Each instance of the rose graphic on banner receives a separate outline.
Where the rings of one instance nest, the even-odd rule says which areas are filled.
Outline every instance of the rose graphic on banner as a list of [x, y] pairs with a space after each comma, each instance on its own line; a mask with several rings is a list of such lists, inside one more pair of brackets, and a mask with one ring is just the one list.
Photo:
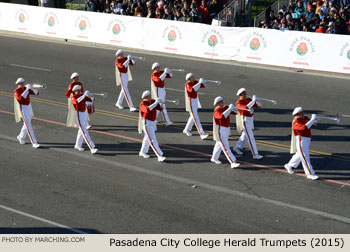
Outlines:
[[86, 21], [83, 19], [82, 19], [79, 24], [79, 29], [83, 31], [84, 30], [86, 29]]
[[24, 13], [20, 13], [19, 16], [19, 22], [24, 23], [25, 21], [25, 17]]
[[217, 45], [218, 41], [217, 37], [215, 36], [217, 35], [210, 35], [209, 39], [208, 40], [208, 45], [211, 47], [215, 47]]
[[307, 44], [304, 42], [303, 42], [299, 44], [296, 51], [297, 51], [298, 55], [303, 56], [308, 52]]
[[48, 24], [51, 28], [52, 27], [55, 25], [55, 20], [53, 16], [50, 16], [48, 19]]
[[170, 30], [168, 34], [168, 39], [170, 42], [174, 42], [176, 39], [176, 34], [175, 30]]
[[253, 38], [250, 43], [250, 46], [251, 50], [255, 51], [259, 49], [260, 45], [260, 42], [258, 38]]
[[121, 28], [119, 24], [118, 23], [114, 24], [114, 25], [112, 29], [113, 34], [117, 35], [121, 32]]

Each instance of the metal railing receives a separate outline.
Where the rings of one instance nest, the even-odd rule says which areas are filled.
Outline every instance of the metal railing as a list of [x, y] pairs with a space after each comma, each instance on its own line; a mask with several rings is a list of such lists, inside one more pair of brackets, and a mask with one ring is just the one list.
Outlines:
[[[283, 5], [288, 6], [289, 0], [279, 0], [277, 1], [271, 5], [271, 10], [273, 10], [276, 16], [278, 16], [277, 15], [279, 11], [282, 7]], [[254, 18], [254, 27], [257, 27], [261, 21], [265, 19], [265, 13], [268, 8], [267, 8], [259, 14]]]
[[235, 23], [237, 14], [238, 16], [239, 8], [239, 0], [231, 0], [226, 6], [218, 15], [218, 20], [220, 25], [223, 26], [235, 26], [236, 22]]
[[70, 9], [73, 10], [85, 10], [85, 6], [88, 1], [89, 0], [71, 0], [73, 1], [68, 1], [70, 2], [66, 4], [70, 5]]

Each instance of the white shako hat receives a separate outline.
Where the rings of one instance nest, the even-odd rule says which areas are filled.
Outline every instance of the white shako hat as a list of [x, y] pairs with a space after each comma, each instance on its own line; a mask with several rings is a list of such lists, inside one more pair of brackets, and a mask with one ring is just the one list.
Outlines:
[[240, 96], [241, 93], [247, 90], [245, 88], [241, 88], [238, 90], [236, 95], [239, 96]]
[[74, 79], [75, 77], [79, 77], [79, 74], [76, 72], [74, 72], [73, 74], [72, 72], [71, 79]]
[[214, 105], [215, 105], [221, 101], [223, 101], [223, 98], [220, 96], [219, 96], [215, 98], [213, 106]]
[[21, 77], [16, 80], [16, 85], [20, 83], [21, 83], [25, 82], [24, 78]]
[[75, 85], [72, 90], [73, 91], [81, 90], [81, 86], [79, 85]]
[[294, 116], [299, 113], [303, 111], [302, 107], [296, 107], [293, 111], [292, 115]]
[[141, 98], [142, 96], [142, 99], [146, 98], [147, 96], [151, 95], [151, 92], [148, 90], [147, 90], [143, 92]]
[[160, 64], [157, 62], [155, 62], [154, 64], [153, 62], [152, 69], [153, 71], [156, 67], [160, 67]]
[[195, 75], [192, 74], [194, 73], [188, 73], [186, 76], [186, 80], [187, 80]]
[[119, 55], [124, 53], [123, 50], [119, 49], [116, 53], [115, 55], [118, 56], [119, 56]]

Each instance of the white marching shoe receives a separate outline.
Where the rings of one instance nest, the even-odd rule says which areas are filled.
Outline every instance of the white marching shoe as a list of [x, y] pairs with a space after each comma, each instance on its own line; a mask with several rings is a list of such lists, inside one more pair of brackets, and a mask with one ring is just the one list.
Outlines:
[[320, 176], [314, 175], [309, 174], [308, 176], [307, 174], [307, 178], [312, 180], [316, 180], [320, 178], [318, 177]]
[[171, 122], [167, 122], [166, 125], [169, 126], [173, 124], [173, 122], [169, 121]]
[[133, 107], [132, 108], [131, 106], [130, 111], [133, 112], [137, 111], [137, 108]]
[[183, 133], [187, 135], [188, 136], [192, 136], [192, 133], [185, 130], [183, 130]]
[[35, 143], [32, 145], [34, 149], [35, 147], [36, 149], [40, 147], [40, 144], [36, 143]]
[[17, 136], [17, 138], [19, 141], [19, 143], [23, 145], [24, 143], [25, 145], [25, 141], [21, 138], [19, 137], [21, 136]]
[[91, 154], [93, 154], [97, 153], [98, 149], [94, 148], [92, 149], [91, 150]]
[[288, 164], [285, 164], [284, 167], [288, 172], [290, 174], [294, 174], [294, 171], [292, 170], [292, 166], [291, 168]]
[[80, 151], [84, 151], [85, 149], [83, 147], [75, 145], [74, 148], [75, 149], [79, 150]]
[[119, 109], [123, 109], [125, 108], [121, 105], [117, 103], [114, 105]]
[[243, 153], [239, 148], [235, 147], [233, 147], [233, 151], [237, 154], [239, 155], [243, 155]]
[[139, 152], [139, 156], [140, 156], [144, 158], [148, 158], [151, 157], [147, 154], [142, 152]]
[[86, 128], [89, 129], [93, 126], [91, 125], [87, 125]]
[[163, 156], [158, 156], [158, 162], [162, 162], [167, 158]]
[[240, 166], [240, 163], [236, 162], [232, 162], [234, 163], [231, 163], [231, 167], [232, 169], [236, 168]]
[[201, 140], [207, 139], [206, 138], [210, 135], [206, 134], [202, 134], [204, 135], [200, 135]]
[[257, 155], [253, 155], [253, 159], [257, 159], [258, 160], [263, 158], [263, 156], [258, 154]]
[[219, 160], [213, 158], [212, 157], [210, 161], [216, 164], [220, 164], [223, 163]]

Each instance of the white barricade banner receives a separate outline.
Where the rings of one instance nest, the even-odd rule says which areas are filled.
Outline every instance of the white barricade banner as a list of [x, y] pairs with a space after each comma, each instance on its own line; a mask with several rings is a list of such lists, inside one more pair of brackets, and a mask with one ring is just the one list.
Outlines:
[[51, 8], [44, 8], [15, 4], [0, 3], [0, 29], [5, 30], [45, 36], [134, 48], [167, 53], [219, 60], [230, 60], [303, 69], [344, 73], [350, 73], [350, 36], [287, 31], [282, 31], [253, 28], [243, 28], [212, 26], [203, 24], [134, 17], [83, 11], [75, 11]]

